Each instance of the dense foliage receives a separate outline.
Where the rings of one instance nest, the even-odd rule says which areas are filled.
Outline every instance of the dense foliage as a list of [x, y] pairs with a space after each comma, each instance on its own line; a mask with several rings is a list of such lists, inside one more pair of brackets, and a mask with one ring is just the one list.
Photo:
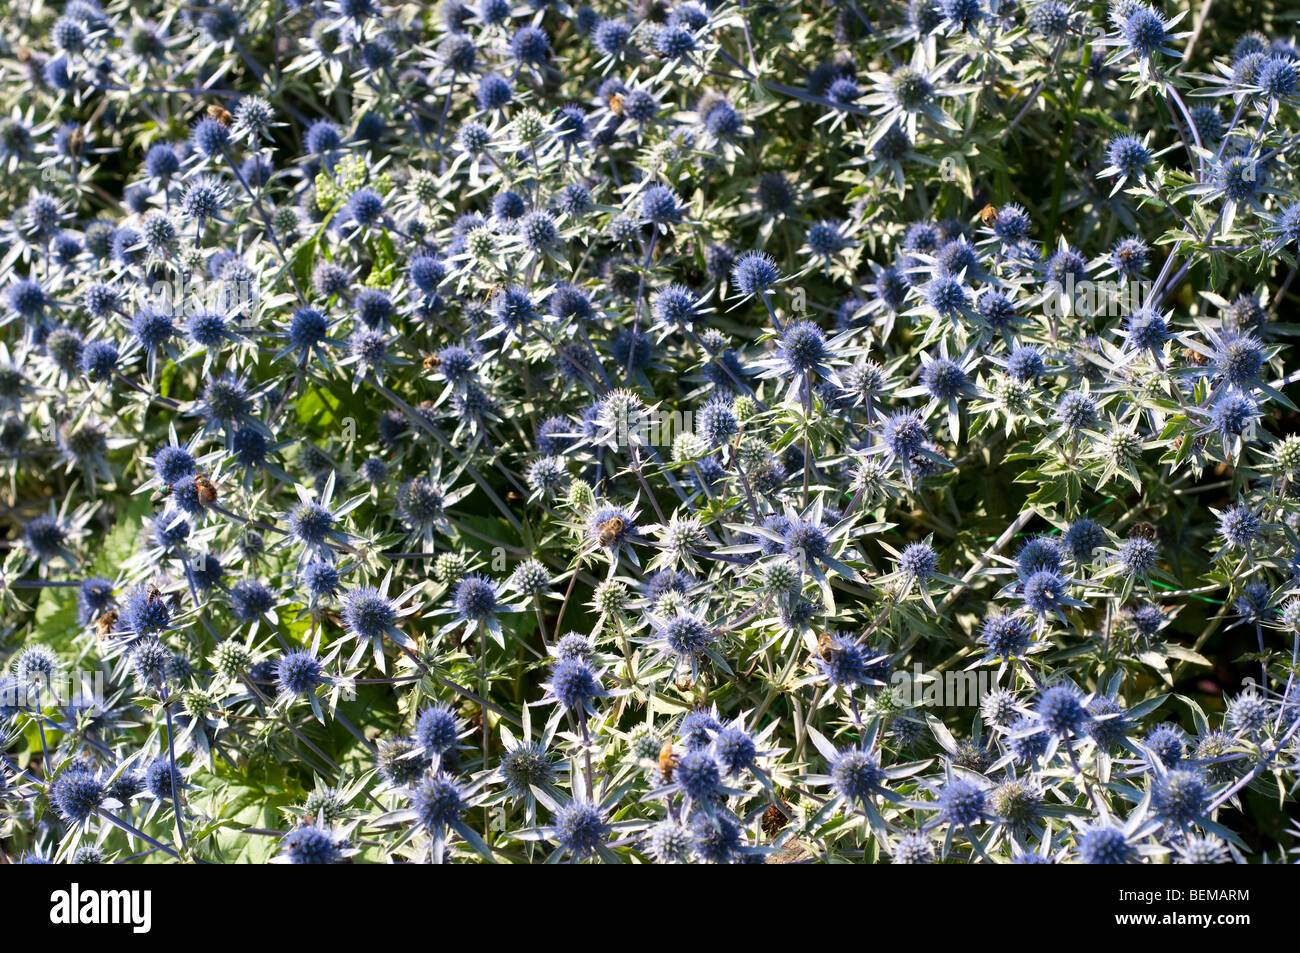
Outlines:
[[31, 0], [0, 20], [0, 470], [3, 531], [0, 828], [5, 854], [27, 862], [226, 861], [1279, 863], [1292, 859], [1300, 718], [1300, 436], [1289, 371], [1300, 202], [1300, 59], [1291, 16], [1271, 3], [1008, 0], [561, 3], [251, 0], [190, 4]]

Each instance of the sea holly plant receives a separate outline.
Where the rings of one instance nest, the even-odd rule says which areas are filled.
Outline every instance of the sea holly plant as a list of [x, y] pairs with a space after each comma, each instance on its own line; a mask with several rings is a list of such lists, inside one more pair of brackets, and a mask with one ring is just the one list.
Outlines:
[[1300, 461], [1295, 281], [1300, 239], [1300, 46], [1284, 11], [1182, 0], [991, 0], [763, 7], [727, 0], [651, 4], [250, 0], [170, 7], [154, 0], [33, 0], [0, 27], [0, 663], [0, 852], [14, 862], [447, 863], [1281, 863], [1300, 857], [1291, 803], [1300, 775]]

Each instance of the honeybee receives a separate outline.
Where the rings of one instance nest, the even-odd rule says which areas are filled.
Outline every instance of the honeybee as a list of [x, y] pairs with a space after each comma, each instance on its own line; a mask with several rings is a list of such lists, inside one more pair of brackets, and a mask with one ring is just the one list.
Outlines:
[[74, 126], [70, 132], [67, 139], [67, 150], [70, 155], [75, 156], [79, 155], [85, 142], [85, 134], [82, 126]]
[[597, 535], [600, 546], [605, 547], [613, 546], [619, 539], [626, 528], [626, 522], [622, 517], [616, 516], [601, 523], [597, 528]]
[[100, 639], [106, 638], [113, 630], [118, 622], [119, 616], [118, 610], [110, 609], [99, 616], [95, 621], [94, 625], [97, 637]]
[[163, 595], [160, 589], [156, 585], [151, 583], [147, 587], [146, 592], [147, 598], [152, 601], [162, 599]]
[[661, 774], [665, 782], [671, 782], [674, 770], [677, 763], [677, 758], [674, 753], [671, 741], [665, 741], [660, 750], [658, 757], [658, 766]]
[[441, 357], [437, 354], [429, 354], [423, 359], [422, 364], [425, 371], [435, 371], [440, 368], [442, 361]]
[[607, 105], [611, 112], [617, 115], [622, 116], [624, 112], [625, 97], [619, 93], [611, 93], [607, 99]]
[[1158, 533], [1157, 527], [1152, 523], [1145, 521], [1135, 523], [1129, 533], [1129, 538], [1136, 538], [1140, 537], [1150, 540], [1156, 540]]
[[230, 127], [233, 121], [233, 117], [231, 113], [219, 104], [212, 104], [206, 107], [206, 115], [210, 118], [220, 122], [223, 126]]
[[217, 487], [206, 474], [199, 474], [195, 476], [194, 481], [200, 503], [205, 506], [210, 505], [218, 499], [218, 491]]
[[522, 499], [521, 495], [515, 490], [510, 490], [506, 492], [505, 498], [507, 502], [517, 502]]
[[979, 214], [980, 221], [987, 227], [992, 227], [998, 216], [998, 210], [993, 204], [986, 204]]
[[818, 652], [823, 659], [829, 661], [835, 650], [832, 636], [828, 633], [823, 632], [818, 636]]

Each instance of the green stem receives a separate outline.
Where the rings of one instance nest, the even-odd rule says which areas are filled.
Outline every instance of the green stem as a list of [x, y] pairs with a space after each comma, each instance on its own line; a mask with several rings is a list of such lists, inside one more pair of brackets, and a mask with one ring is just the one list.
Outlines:
[[1049, 251], [1055, 244], [1059, 222], [1060, 199], [1064, 189], [1066, 168], [1078, 106], [1087, 77], [1087, 72], [1092, 54], [1092, 47], [1090, 43], [1084, 46], [1082, 59], [1072, 92], [1069, 110], [1066, 116], [1058, 151], [1053, 188], [1050, 206], [1049, 231], [1046, 246]]

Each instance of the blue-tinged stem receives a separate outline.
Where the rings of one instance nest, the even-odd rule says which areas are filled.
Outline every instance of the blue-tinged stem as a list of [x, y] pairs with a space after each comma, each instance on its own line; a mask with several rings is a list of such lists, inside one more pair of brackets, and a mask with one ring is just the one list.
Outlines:
[[167, 688], [165, 682], [161, 687], [161, 700], [165, 715], [167, 728], [167, 742], [171, 792], [175, 821], [179, 842], [182, 850], [188, 849], [178, 791], [177, 778], [178, 773], [174, 747], [174, 729]]

